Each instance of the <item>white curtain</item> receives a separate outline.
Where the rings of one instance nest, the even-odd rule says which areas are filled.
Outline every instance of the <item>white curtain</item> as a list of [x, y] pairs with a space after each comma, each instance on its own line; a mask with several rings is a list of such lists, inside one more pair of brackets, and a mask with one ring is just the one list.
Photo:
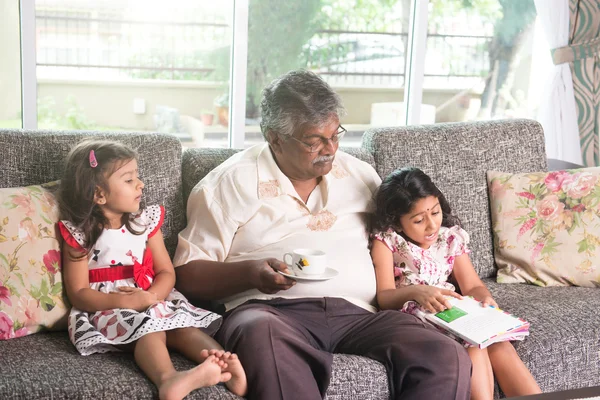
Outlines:
[[[538, 121], [542, 124], [545, 134], [547, 158], [553, 158], [582, 165], [582, 158], [572, 77], [571, 70], [568, 63], [555, 65], [550, 79], [545, 87], [538, 115]], [[550, 49], [567, 46], [569, 38], [569, 0], [534, 0], [538, 16], [543, 26]]]

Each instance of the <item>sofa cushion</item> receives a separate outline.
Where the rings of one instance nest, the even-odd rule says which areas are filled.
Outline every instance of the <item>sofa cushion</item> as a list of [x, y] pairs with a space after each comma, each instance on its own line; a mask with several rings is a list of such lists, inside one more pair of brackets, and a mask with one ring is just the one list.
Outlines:
[[72, 146], [84, 139], [92, 137], [100, 139], [116, 140], [125, 143], [138, 151], [140, 174], [145, 184], [144, 198], [145, 204], [161, 204], [165, 206], [166, 215], [162, 230], [169, 253], [173, 256], [177, 242], [177, 234], [185, 227], [185, 214], [181, 193], [181, 161], [182, 147], [178, 139], [171, 135], [134, 132], [109, 133], [105, 132], [83, 131], [0, 130], [0, 148], [2, 152], [0, 159], [0, 187], [16, 187], [33, 185], [60, 179], [62, 174], [63, 162]]
[[591, 168], [562, 171], [516, 174], [488, 171], [488, 180], [494, 237], [495, 258], [498, 268], [497, 282], [508, 283], [531, 283], [541, 286], [569, 286], [600, 287], [600, 269], [597, 262], [600, 258], [600, 168]]
[[524, 284], [500, 284], [491, 279], [485, 279], [484, 282], [501, 308], [530, 322], [530, 335], [522, 342], [514, 342], [516, 350], [539, 384], [543, 392], [548, 392], [594, 386], [600, 386], [600, 314], [600, 297], [597, 289], [578, 287], [540, 287]]
[[460, 218], [464, 229], [470, 234], [473, 264], [481, 277], [495, 276], [496, 270], [494, 264], [492, 235], [487, 192], [486, 171], [493, 169], [514, 173], [532, 171], [543, 171], [547, 169], [542, 126], [534, 120], [506, 120], [478, 122], [437, 124], [433, 125], [371, 129], [365, 133], [363, 139], [363, 147], [374, 155], [378, 174], [383, 178], [396, 168], [411, 166], [418, 167], [428, 174], [444, 194], [456, 215]]
[[[55, 400], [66, 399], [146, 399], [157, 398], [157, 390], [136, 365], [131, 353], [110, 353], [81, 356], [70, 342], [65, 332], [44, 333], [0, 342], [0, 352], [2, 356], [0, 366], [0, 399], [51, 399]], [[329, 400], [363, 399], [379, 400], [390, 399], [386, 373], [382, 364], [362, 357], [347, 355], [334, 355], [332, 376], [327, 394]], [[228, 392], [223, 385], [196, 390], [185, 399], [242, 399]], [[179, 370], [191, 368], [194, 364], [175, 352], [171, 354], [175, 368]]]
[[63, 297], [60, 248], [55, 225], [58, 220], [58, 207], [53, 192], [57, 185], [57, 181], [52, 184], [0, 189], [0, 340], [10, 339], [34, 333], [44, 328], [53, 329], [66, 329], [66, 319], [69, 307]]
[[[184, 204], [187, 205], [187, 200], [194, 186], [212, 170], [234, 154], [240, 151], [239, 149], [220, 149], [198, 148], [191, 148], [184, 151], [182, 159], [182, 170], [183, 194]], [[374, 159], [370, 153], [360, 148], [341, 147], [340, 150], [368, 163], [375, 168]]]

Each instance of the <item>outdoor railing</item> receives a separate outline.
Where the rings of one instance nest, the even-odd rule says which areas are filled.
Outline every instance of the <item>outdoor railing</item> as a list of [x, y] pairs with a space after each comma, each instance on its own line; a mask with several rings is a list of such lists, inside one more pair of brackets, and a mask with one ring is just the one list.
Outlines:
[[[36, 16], [38, 39], [37, 65], [44, 68], [47, 77], [62, 70], [63, 75], [75, 68], [91, 78], [111, 72], [113, 76], [133, 78], [213, 81], [224, 79], [216, 77], [215, 72], [227, 67], [229, 54], [226, 49], [229, 44], [231, 26], [224, 23], [192, 22], [148, 22], [120, 19], [114, 16], [95, 16], [89, 13], [62, 15], [47, 15], [42, 13]], [[316, 71], [334, 83], [362, 85], [403, 85], [407, 51], [408, 33], [368, 32], [326, 29], [318, 31], [304, 47], [301, 59], [305, 66]], [[425, 77], [485, 77], [490, 70], [488, 50], [491, 36], [446, 35], [430, 34], [427, 39]], [[208, 43], [214, 44], [212, 50], [201, 49], [185, 43]]]

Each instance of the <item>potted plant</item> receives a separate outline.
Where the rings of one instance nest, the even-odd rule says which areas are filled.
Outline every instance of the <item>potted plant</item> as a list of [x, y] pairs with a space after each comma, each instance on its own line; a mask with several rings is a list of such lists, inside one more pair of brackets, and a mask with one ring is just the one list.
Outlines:
[[201, 119], [202, 123], [206, 126], [212, 126], [214, 121], [214, 115], [213, 111], [205, 109], [201, 111]]
[[219, 124], [226, 127], [228, 126], [229, 112], [229, 93], [224, 93], [214, 99], [214, 104], [216, 108], [217, 112], [217, 117]]

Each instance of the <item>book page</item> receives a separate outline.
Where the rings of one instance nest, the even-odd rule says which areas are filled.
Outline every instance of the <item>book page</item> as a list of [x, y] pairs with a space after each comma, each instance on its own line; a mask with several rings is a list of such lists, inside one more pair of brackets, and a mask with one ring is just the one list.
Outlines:
[[466, 340], [474, 344], [481, 344], [492, 338], [510, 331], [515, 330], [515, 335], [520, 329], [516, 329], [528, 325], [526, 322], [493, 307], [482, 307], [480, 303], [470, 297], [463, 297], [463, 299], [449, 298], [452, 308], [436, 314], [425, 314], [425, 318], [435, 324], [447, 329]]

